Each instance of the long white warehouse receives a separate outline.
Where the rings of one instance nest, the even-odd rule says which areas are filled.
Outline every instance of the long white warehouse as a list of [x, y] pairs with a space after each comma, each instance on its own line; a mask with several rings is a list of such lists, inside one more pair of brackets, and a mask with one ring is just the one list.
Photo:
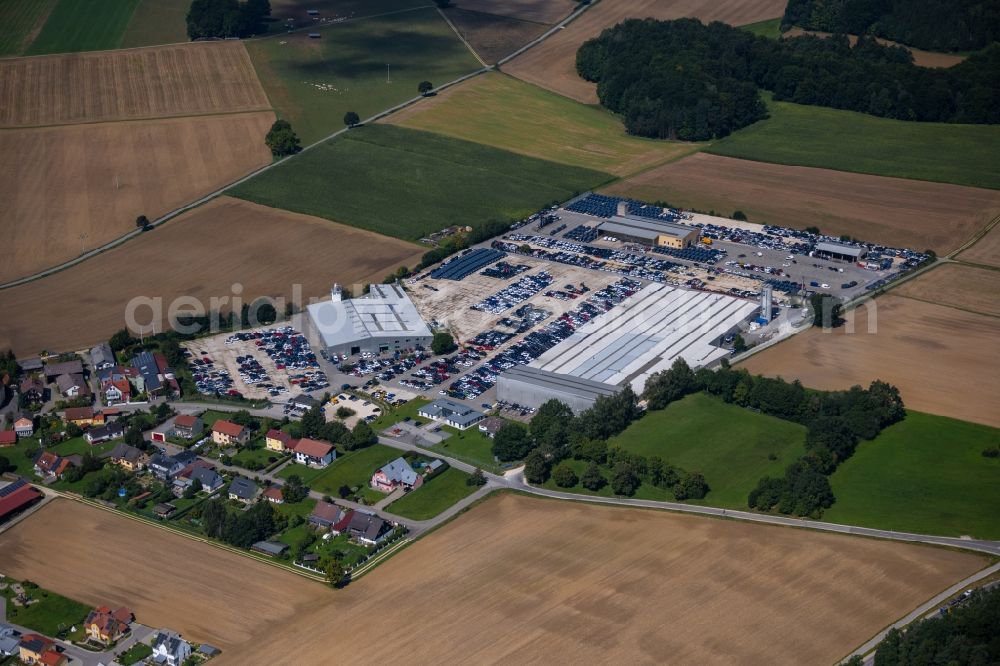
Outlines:
[[584, 325], [568, 338], [535, 360], [529, 367], [618, 386], [629, 382], [637, 393], [641, 393], [650, 374], [669, 368], [677, 357], [682, 357], [693, 368], [704, 366], [726, 355], [727, 351], [712, 344], [721, 336], [749, 317], [759, 305], [755, 302], [720, 294], [696, 291], [659, 284], [651, 284], [611, 310]]

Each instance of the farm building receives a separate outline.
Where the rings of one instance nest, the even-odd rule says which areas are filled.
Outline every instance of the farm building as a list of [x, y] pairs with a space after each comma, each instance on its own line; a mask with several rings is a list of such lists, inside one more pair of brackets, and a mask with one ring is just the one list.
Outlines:
[[531, 363], [531, 368], [613, 386], [628, 384], [640, 394], [649, 375], [669, 368], [676, 358], [683, 358], [693, 370], [710, 364], [730, 353], [714, 343], [760, 310], [757, 302], [721, 294], [684, 289], [662, 284], [650, 284], [606, 313], [595, 318]]
[[333, 285], [332, 300], [308, 305], [307, 331], [312, 341], [330, 354], [354, 355], [364, 352], [376, 353], [409, 349], [419, 346], [430, 346], [433, 335], [400, 285], [371, 285], [371, 291], [366, 297], [342, 300], [339, 285]]
[[537, 408], [547, 400], [556, 399], [570, 407], [577, 414], [591, 407], [599, 396], [612, 396], [618, 391], [618, 387], [592, 380], [524, 366], [519, 366], [504, 372], [497, 380], [498, 399], [508, 403]]
[[604, 236], [611, 236], [625, 242], [637, 243], [648, 246], [665, 247], [677, 249], [683, 249], [689, 247], [698, 242], [700, 234], [700, 228], [677, 224], [662, 220], [625, 215], [616, 215], [599, 225], [599, 233]]
[[11, 482], [0, 482], [4, 484], [0, 489], [0, 520], [4, 520], [34, 503], [43, 497], [42, 492], [22, 479]]
[[830, 242], [818, 242], [814, 249], [812, 255], [821, 258], [841, 261], [856, 262], [868, 255], [865, 247], [857, 247], [845, 244]]

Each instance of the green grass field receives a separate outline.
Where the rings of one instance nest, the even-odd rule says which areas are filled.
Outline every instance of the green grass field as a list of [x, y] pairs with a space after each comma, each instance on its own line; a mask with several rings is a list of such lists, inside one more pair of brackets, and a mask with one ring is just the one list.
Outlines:
[[7, 601], [7, 621], [32, 629], [48, 636], [55, 636], [64, 630], [68, 631], [72, 626], [81, 624], [85, 619], [91, 607], [41, 588], [25, 589], [28, 596], [39, 601], [24, 607], [15, 606], [13, 602], [14, 592], [9, 588], [2, 592]]
[[781, 17], [776, 18], [740, 26], [740, 28], [756, 35], [777, 39], [781, 36], [780, 28], [781, 22]]
[[471, 475], [453, 468], [449, 469], [425, 482], [422, 486], [389, 505], [387, 511], [414, 520], [424, 520], [432, 518], [475, 491], [475, 487], [467, 485], [466, 481]]
[[500, 466], [495, 462], [492, 450], [493, 440], [479, 430], [476, 426], [463, 431], [444, 425], [441, 429], [448, 432], [452, 435], [439, 444], [434, 446], [433, 450], [438, 451], [443, 455], [450, 456], [489, 471], [500, 472]]
[[424, 80], [442, 84], [479, 68], [479, 64], [434, 8], [429, 8], [335, 25], [321, 29], [322, 39], [311, 39], [303, 32], [246, 43], [255, 67], [270, 100], [281, 116], [289, 120], [304, 143], [309, 144], [343, 127], [343, 116], [348, 111], [356, 111], [362, 119], [416, 96], [418, 83]]
[[1000, 539], [1000, 459], [982, 457], [983, 449], [1000, 446], [1000, 429], [917, 412], [909, 412], [905, 420], [883, 431], [875, 440], [861, 443], [854, 455], [839, 468], [830, 479], [836, 502], [823, 516], [824, 520], [884, 529], [953, 536], [969, 535], [985, 539]]
[[0, 33], [0, 56], [14, 56], [21, 55], [31, 42], [36, 31], [40, 30], [57, 0], [0, 0], [0, 11], [5, 23], [4, 29]]
[[950, 183], [996, 189], [1000, 189], [1000, 126], [919, 123], [886, 119], [855, 112], [781, 102], [768, 101], [771, 118], [753, 124], [706, 148], [706, 152], [751, 160]]
[[38, 36], [27, 50], [27, 55], [115, 49], [121, 47], [123, 35], [140, 0], [59, 0]]
[[402, 455], [400, 450], [378, 444], [367, 448], [339, 455], [331, 465], [324, 469], [315, 469], [297, 464], [288, 465], [279, 472], [278, 476], [284, 479], [293, 474], [298, 474], [304, 483], [313, 490], [335, 497], [340, 487], [344, 485], [361, 488], [366, 501], [373, 504], [386, 495], [370, 489], [369, 482], [373, 472], [384, 464]]
[[[730, 508], [746, 508], [747, 496], [763, 475], [779, 476], [790, 463], [804, 452], [805, 427], [797, 424], [747, 410], [702, 393], [686, 397], [662, 410], [650, 412], [609, 443], [648, 457], [657, 456], [688, 471], [700, 471], [705, 477], [711, 489], [705, 499], [694, 503]], [[776, 460], [768, 459], [773, 454]]]
[[429, 403], [430, 400], [418, 397], [390, 411], [384, 411], [371, 425], [376, 432], [380, 432], [392, 425], [398, 423], [408, 417], [419, 423], [426, 421], [417, 417], [417, 413], [419, 408]]
[[611, 177], [599, 172], [548, 162], [445, 136], [386, 125], [359, 128], [299, 156], [235, 188], [230, 194], [262, 204], [326, 218], [410, 241], [450, 225], [477, 225], [492, 218], [520, 218], [554, 202], [561, 201], [608, 181]]
[[186, 16], [191, 4], [190, 0], [140, 0], [122, 37], [121, 47], [126, 48], [184, 42], [188, 41], [186, 25]]
[[[569, 165], [583, 167], [623, 176], [682, 157], [698, 150], [703, 144], [655, 140], [627, 135], [620, 119], [603, 108], [585, 105], [503, 74], [489, 72], [442, 94], [441, 99], [419, 104], [401, 113], [398, 121], [403, 126], [439, 133]], [[391, 115], [389, 122], [397, 122]]]

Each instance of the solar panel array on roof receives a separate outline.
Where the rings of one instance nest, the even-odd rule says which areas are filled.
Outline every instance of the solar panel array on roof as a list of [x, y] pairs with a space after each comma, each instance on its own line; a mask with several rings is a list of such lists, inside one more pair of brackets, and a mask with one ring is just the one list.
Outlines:
[[491, 248], [478, 248], [444, 264], [431, 272], [430, 277], [438, 279], [460, 280], [486, 266], [496, 262], [505, 257], [507, 253]]
[[532, 363], [531, 367], [614, 385], [630, 382], [637, 392], [641, 392], [649, 375], [667, 368], [680, 356], [693, 368], [706, 365], [729, 353], [713, 344], [716, 339], [752, 314], [757, 303], [720, 294], [682, 289], [660, 284], [652, 284], [641, 290], [618, 306], [581, 327], [572, 335]]

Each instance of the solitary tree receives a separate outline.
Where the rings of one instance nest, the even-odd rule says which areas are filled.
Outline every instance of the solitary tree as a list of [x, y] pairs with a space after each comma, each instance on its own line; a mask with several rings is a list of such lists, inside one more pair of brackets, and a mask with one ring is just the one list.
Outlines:
[[265, 141], [274, 156], [279, 157], [297, 153], [300, 149], [300, 141], [288, 121], [283, 119], [278, 119], [273, 124], [270, 130], [266, 136]]
[[339, 559], [331, 558], [326, 566], [325, 572], [328, 583], [334, 587], [339, 587], [344, 583], [344, 579], [346, 575], [346, 571]]
[[150, 224], [148, 217], [144, 215], [139, 215], [136, 219], [135, 223], [137, 228], [145, 230]]
[[421, 81], [418, 85], [418, 92], [423, 96], [427, 96], [433, 88], [433, 84], [429, 81]]
[[356, 127], [360, 122], [360, 117], [356, 112], [352, 111], [348, 111], [344, 117], [344, 123], [347, 127], [352, 128]]
[[466, 485], [479, 487], [486, 484], [487, 480], [482, 469], [476, 468], [473, 474], [466, 479]]
[[441, 331], [434, 334], [431, 345], [431, 349], [435, 354], [440, 355], [446, 354], [455, 350], [456, 346], [453, 337], [450, 333]]

